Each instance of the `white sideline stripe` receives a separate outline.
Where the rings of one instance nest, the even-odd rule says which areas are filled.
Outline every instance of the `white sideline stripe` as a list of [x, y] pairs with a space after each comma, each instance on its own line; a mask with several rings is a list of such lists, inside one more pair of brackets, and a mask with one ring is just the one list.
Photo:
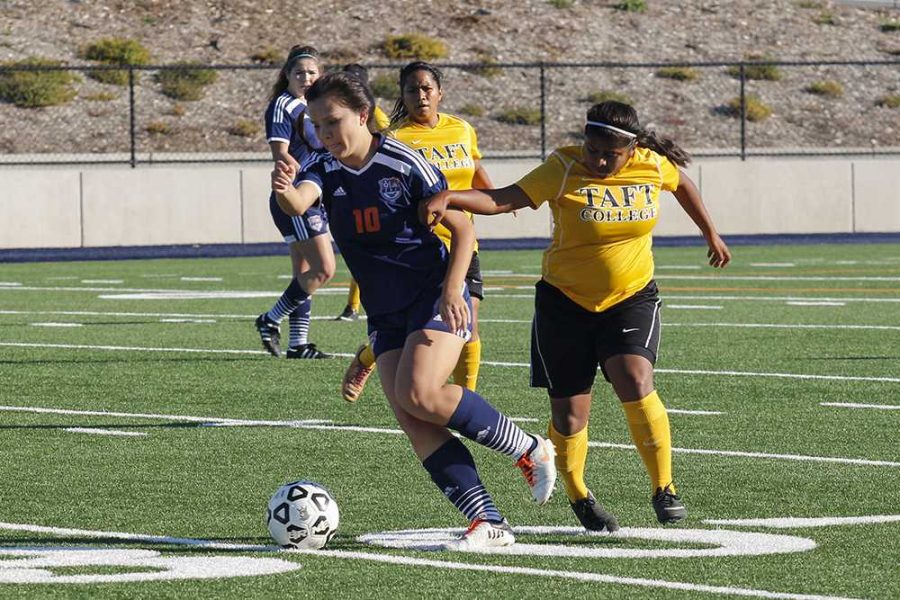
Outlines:
[[657, 270], [661, 269], [682, 270], [700, 270], [702, 267], [699, 265], [654, 265]]
[[796, 306], [845, 306], [847, 302], [821, 301], [789, 301], [785, 304]]
[[162, 323], [192, 323], [196, 324], [213, 323], [218, 322], [214, 319], [208, 319], [186, 318], [163, 318], [159, 320]]
[[670, 408], [666, 408], [667, 413], [672, 414], [700, 415], [721, 415], [726, 413], [719, 411], [697, 410], [678, 409]]
[[775, 268], [784, 267], [797, 267], [796, 263], [786, 263], [764, 262], [760, 262], [756, 263], [750, 263], [750, 267], [777, 267]]
[[[46, 414], [55, 414], [133, 418], [181, 421], [215, 425], [288, 427], [289, 428], [342, 431], [346, 430], [367, 433], [381, 433], [395, 435], [403, 435], [403, 430], [390, 428], [351, 426], [331, 423], [323, 424], [316, 420], [304, 421], [270, 421], [196, 416], [98, 411], [19, 406], [0, 406], [0, 411]], [[753, 452], [727, 451], [699, 449], [672, 448], [673, 452], [753, 458], [769, 458], [802, 461], [854, 464], [872, 466], [900, 467], [900, 462], [881, 461], [836, 457], [824, 457]], [[589, 446], [604, 448], [634, 450], [634, 445], [599, 442], [589, 442]]]
[[721, 520], [711, 519], [702, 520], [704, 524], [746, 527], [760, 527], [780, 529], [810, 528], [865, 524], [876, 524], [896, 522], [900, 522], [900, 515], [871, 515], [869, 516], [847, 517], [831, 517], [799, 518], [795, 517], [779, 518], [737, 519], [725, 519]]
[[[678, 448], [673, 447], [672, 451], [676, 453], [710, 455], [751, 458], [779, 459], [806, 462], [819, 462], [858, 465], [873, 466], [900, 467], [900, 462], [848, 458], [840, 457], [827, 457], [803, 455], [783, 454], [755, 452], [700, 449]], [[634, 445], [602, 442], [588, 442], [589, 447], [607, 448], [629, 450], [634, 450]]]
[[120, 279], [82, 279], [80, 283], [89, 284], [119, 284], [124, 283], [124, 280]]
[[[214, 318], [252, 320], [259, 315], [241, 314], [212, 314], [178, 313], [136, 312], [94, 311], [33, 311], [11, 310], [0, 310], [0, 315], [39, 315], [98, 316], [143, 317], [151, 317], [194, 318]], [[335, 317], [327, 316], [312, 316], [312, 320], [333, 321]], [[364, 315], [360, 315], [359, 319], [364, 320], [368, 318]]]
[[[767, 377], [806, 380], [859, 381], [894, 383], [900, 383], [900, 377], [872, 377], [785, 373], [700, 370], [680, 369], [656, 369], [655, 373], [699, 375], [749, 377]], [[121, 351], [169, 352], [178, 353], [242, 354], [267, 355], [265, 350], [215, 349], [165, 348], [94, 345], [33, 343], [19, 342], [0, 342], [0, 346], [15, 347], [78, 349]], [[522, 363], [491, 361], [483, 361], [481, 365], [507, 367], [530, 367], [529, 363]], [[353, 357], [352, 353], [330, 353], [336, 357]]]
[[65, 428], [64, 431], [75, 433], [80, 433], [101, 435], [129, 437], [139, 437], [149, 435], [145, 432], [127, 431], [97, 428], [85, 428], [73, 427], [71, 428]]
[[70, 328], [74, 328], [81, 327], [84, 325], [81, 323], [76, 323], [68, 322], [70, 323], [56, 322], [37, 322], [33, 323], [30, 323], [30, 326], [39, 327], [49, 327]]
[[883, 405], [871, 404], [847, 403], [821, 402], [820, 405], [823, 406], [835, 407], [850, 408], [874, 409], [889, 410], [900, 410], [900, 405]]
[[[737, 301], [753, 301], [780, 302], [796, 300], [803, 301], [867, 302], [878, 303], [900, 303], [900, 297], [879, 298], [869, 297], [822, 298], [816, 297], [810, 297], [806, 298], [789, 296], [776, 297], [770, 296], [727, 296], [721, 295], [709, 296], [662, 294], [664, 300]], [[511, 294], [494, 294], [492, 298], [528, 299], [533, 300], [534, 294]], [[516, 289], [527, 289], [528, 286]]]
[[0, 287], [11, 287], [22, 286], [22, 283], [18, 282], [0, 282]]
[[844, 325], [822, 324], [786, 324], [764, 323], [737, 323], [713, 322], [711, 323], [664, 323], [664, 327], [719, 327], [752, 328], [794, 329], [855, 330], [900, 330], [900, 326], [886, 325]]
[[814, 281], [837, 282], [860, 281], [895, 282], [900, 281], [900, 276], [840, 276], [836, 277], [830, 276], [782, 276], [772, 275], [768, 276], [764, 275], [753, 276], [723, 275], [680, 275], [662, 274], [655, 277], [659, 279], [688, 280], [723, 281]]
[[[512, 574], [569, 579], [579, 581], [627, 585], [651, 588], [676, 589], [725, 595], [793, 600], [856, 600], [844, 597], [797, 594], [724, 586], [718, 586], [663, 580], [615, 576], [598, 573], [566, 571], [497, 565], [486, 565], [409, 557], [386, 553], [372, 553], [356, 551], [326, 550], [291, 550], [283, 553], [287, 555], [300, 555], [307, 554], [318, 557], [325, 556], [342, 559], [365, 560], [398, 565], [431, 567], [445, 569]], [[253, 552], [276, 552], [280, 550], [277, 546], [269, 546], [246, 544], [230, 544], [199, 539], [53, 527], [0, 522], [0, 529], [63, 536], [115, 539], [140, 542]]]
[[219, 282], [223, 281], [223, 277], [191, 277], [183, 276], [179, 278], [181, 281], [194, 282]]

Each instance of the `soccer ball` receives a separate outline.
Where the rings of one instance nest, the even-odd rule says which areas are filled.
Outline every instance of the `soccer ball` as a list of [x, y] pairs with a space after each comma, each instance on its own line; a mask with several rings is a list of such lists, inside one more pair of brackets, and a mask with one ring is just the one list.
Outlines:
[[269, 500], [266, 517], [267, 527], [272, 538], [283, 548], [322, 549], [337, 531], [339, 523], [339, 512], [337, 504], [327, 489], [317, 483], [305, 479], [285, 484], [278, 489]]

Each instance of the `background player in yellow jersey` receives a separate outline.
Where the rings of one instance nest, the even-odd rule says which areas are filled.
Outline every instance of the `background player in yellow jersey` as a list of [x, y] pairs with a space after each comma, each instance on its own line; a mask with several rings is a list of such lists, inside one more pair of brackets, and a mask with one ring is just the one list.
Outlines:
[[[417, 151], [445, 175], [450, 190], [487, 189], [493, 186], [487, 173], [481, 164], [476, 132], [468, 122], [455, 116], [438, 111], [443, 96], [441, 71], [426, 62], [417, 61], [408, 64], [401, 70], [399, 79], [400, 95], [391, 115], [390, 135]], [[465, 345], [453, 374], [454, 382], [471, 390], [476, 389], [481, 353], [481, 343], [478, 331], [478, 309], [483, 296], [483, 284], [476, 242], [466, 280], [472, 299], [473, 311], [472, 315], [473, 333], [471, 340]], [[355, 401], [363, 390], [366, 380], [373, 370], [374, 357], [367, 344], [360, 348], [349, 366], [342, 383], [342, 394], [345, 400]], [[439, 223], [433, 230], [449, 249], [452, 239], [449, 230]]]
[[584, 482], [592, 388], [598, 364], [620, 400], [635, 444], [650, 476], [653, 506], [659, 522], [672, 523], [686, 517], [686, 510], [676, 492], [672, 477], [670, 428], [666, 410], [655, 389], [653, 367], [657, 357], [660, 329], [660, 302], [653, 276], [652, 231], [659, 217], [661, 190], [672, 191], [682, 208], [698, 226], [708, 245], [709, 265], [724, 268], [731, 259], [729, 248], [719, 236], [693, 182], [676, 167], [686, 165], [690, 156], [673, 142], [643, 129], [632, 106], [617, 102], [604, 102], [588, 109], [584, 145], [558, 148], [545, 162], [511, 186], [495, 190], [443, 191], [419, 207], [421, 218], [433, 222], [440, 218], [448, 204], [479, 214], [496, 214], [549, 203], [555, 224], [552, 242], [543, 255], [542, 278], [536, 285], [531, 354], [531, 385], [548, 389], [551, 406], [550, 436], [557, 450], [557, 466], [572, 508], [584, 527], [590, 530], [619, 529], [615, 517], [598, 503]]

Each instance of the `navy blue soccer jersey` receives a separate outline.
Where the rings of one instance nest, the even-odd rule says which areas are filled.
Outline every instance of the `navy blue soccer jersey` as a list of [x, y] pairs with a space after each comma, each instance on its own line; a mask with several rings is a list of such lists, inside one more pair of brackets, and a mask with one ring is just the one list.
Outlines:
[[[316, 135], [312, 122], [306, 112], [306, 102], [301, 98], [297, 98], [286, 91], [270, 102], [265, 114], [266, 136], [268, 142], [278, 141], [288, 143], [288, 152], [299, 164], [303, 164], [313, 150], [320, 149], [322, 146]], [[298, 126], [298, 118], [303, 118], [303, 127]]]
[[402, 310], [411, 304], [424, 289], [440, 286], [446, 272], [449, 256], [441, 240], [418, 221], [418, 203], [448, 187], [443, 174], [412, 149], [395, 140], [378, 135], [378, 148], [368, 163], [357, 171], [343, 164], [325, 151], [299, 175], [298, 182], [307, 181], [319, 187], [333, 236], [353, 276], [359, 284], [362, 302], [369, 316], [386, 314]]

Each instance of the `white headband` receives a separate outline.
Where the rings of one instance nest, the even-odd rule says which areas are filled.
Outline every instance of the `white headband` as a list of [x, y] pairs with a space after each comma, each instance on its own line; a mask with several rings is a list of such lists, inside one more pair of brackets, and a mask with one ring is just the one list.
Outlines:
[[317, 57], [311, 54], [307, 53], [303, 53], [292, 56], [291, 59], [294, 60], [302, 58], [307, 58], [316, 59]]
[[587, 126], [593, 126], [602, 128], [610, 130], [614, 132], [625, 136], [629, 138], [636, 138], [637, 134], [616, 127], [603, 122], [591, 121], [589, 120], [586, 122]]

